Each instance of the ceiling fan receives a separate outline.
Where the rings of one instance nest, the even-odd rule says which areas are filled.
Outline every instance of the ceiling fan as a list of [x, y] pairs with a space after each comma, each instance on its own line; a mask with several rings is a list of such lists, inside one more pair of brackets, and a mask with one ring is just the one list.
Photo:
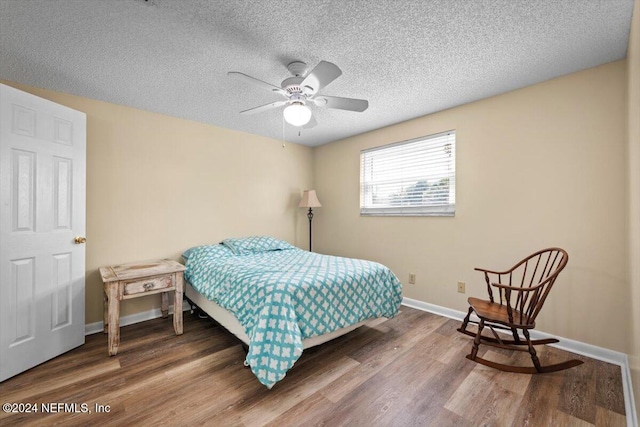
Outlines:
[[284, 119], [293, 126], [301, 126], [312, 127], [315, 123], [308, 105], [313, 104], [317, 106], [351, 111], [362, 112], [368, 108], [368, 100], [319, 95], [318, 92], [342, 74], [340, 68], [334, 64], [326, 61], [321, 61], [309, 73], [305, 75], [308, 68], [304, 62], [295, 61], [288, 64], [287, 68], [293, 76], [283, 80], [280, 87], [271, 84], [239, 72], [228, 72], [228, 75], [254, 85], [284, 96], [285, 100], [278, 101], [239, 112], [243, 114], [253, 114], [287, 105], [283, 112]]

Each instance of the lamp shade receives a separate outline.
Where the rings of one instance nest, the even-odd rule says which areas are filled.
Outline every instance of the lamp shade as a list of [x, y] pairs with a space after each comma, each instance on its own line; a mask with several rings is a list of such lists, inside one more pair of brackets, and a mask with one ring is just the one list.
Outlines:
[[283, 112], [284, 118], [288, 123], [294, 126], [302, 126], [306, 124], [310, 121], [311, 115], [311, 110], [307, 107], [303, 105], [297, 104], [292, 104], [285, 108]]
[[302, 208], [306, 208], [321, 207], [321, 205], [317, 197], [315, 190], [304, 190], [302, 198], [298, 207]]

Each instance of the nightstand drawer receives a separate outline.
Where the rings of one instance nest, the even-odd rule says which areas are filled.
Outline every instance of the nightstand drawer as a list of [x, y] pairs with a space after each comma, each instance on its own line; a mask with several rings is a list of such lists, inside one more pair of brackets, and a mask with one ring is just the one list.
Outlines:
[[173, 274], [168, 275], [134, 281], [124, 283], [124, 296], [129, 295], [142, 293], [164, 289], [169, 288], [173, 286]]

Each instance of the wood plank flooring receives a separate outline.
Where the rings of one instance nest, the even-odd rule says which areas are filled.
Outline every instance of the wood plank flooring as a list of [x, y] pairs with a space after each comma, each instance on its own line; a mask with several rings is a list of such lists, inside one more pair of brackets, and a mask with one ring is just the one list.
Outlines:
[[[395, 319], [374, 321], [343, 337], [306, 351], [286, 377], [271, 390], [262, 386], [248, 369], [243, 368], [244, 352], [236, 339], [213, 321], [185, 313], [183, 336], [174, 336], [171, 319], [158, 319], [122, 328], [119, 354], [114, 357], [107, 357], [107, 338], [102, 333], [88, 336], [85, 345], [0, 384], [1, 403], [76, 403], [78, 407], [55, 413], [0, 413], [0, 425], [140, 425], [287, 426], [546, 426], [555, 425], [626, 426], [621, 371], [618, 366], [578, 356], [585, 364], [560, 372], [533, 376], [502, 372], [471, 362], [464, 357], [470, 350], [471, 338], [456, 332], [459, 322], [402, 306], [400, 314]], [[479, 352], [483, 357], [502, 362], [530, 364], [528, 355], [485, 347]], [[554, 363], [576, 356], [548, 347], [538, 347], [542, 363]], [[96, 411], [96, 404], [109, 406], [109, 413]], [[86, 404], [91, 413], [85, 412], [81, 404]]]

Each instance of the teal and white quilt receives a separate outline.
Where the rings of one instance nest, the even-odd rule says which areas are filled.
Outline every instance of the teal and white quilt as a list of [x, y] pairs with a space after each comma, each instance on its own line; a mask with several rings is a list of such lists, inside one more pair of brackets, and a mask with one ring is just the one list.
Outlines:
[[244, 328], [250, 340], [246, 362], [260, 381], [269, 388], [282, 379], [302, 354], [302, 340], [327, 333], [375, 317], [395, 317], [402, 299], [401, 283], [389, 268], [375, 262], [317, 254], [298, 249], [284, 242], [268, 237], [252, 237], [243, 239], [229, 239], [218, 245], [203, 246], [190, 249], [187, 259], [185, 277], [198, 292], [234, 314]]

